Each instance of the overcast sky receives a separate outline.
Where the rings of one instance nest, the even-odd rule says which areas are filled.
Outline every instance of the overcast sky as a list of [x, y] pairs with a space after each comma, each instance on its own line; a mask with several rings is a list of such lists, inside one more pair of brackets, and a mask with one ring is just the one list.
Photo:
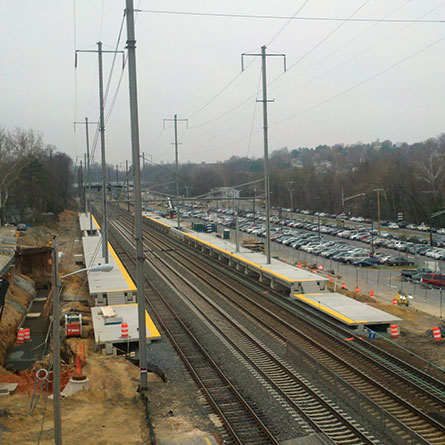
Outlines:
[[[268, 97], [276, 101], [269, 104], [270, 150], [329, 144], [390, 139], [395, 142], [414, 142], [435, 136], [444, 131], [445, 86], [445, 23], [391, 23], [356, 21], [325, 21], [216, 17], [139, 12], [136, 24], [138, 83], [141, 150], [156, 162], [174, 160], [174, 135], [171, 122], [163, 129], [163, 118], [189, 118], [188, 130], [184, 122], [179, 125], [180, 162], [225, 160], [233, 155], [259, 157], [263, 154], [262, 105], [254, 100], [260, 94], [260, 58], [246, 58], [247, 69], [241, 74], [241, 52], [259, 53], [261, 46], [266, 44], [271, 53], [286, 53], [288, 69], [284, 74], [281, 57], [268, 57]], [[17, 0], [1, 2], [2, 58], [0, 73], [0, 124], [9, 130], [17, 126], [42, 132], [45, 142], [74, 157], [85, 152], [84, 126], [73, 129], [73, 121], [99, 120], [97, 55], [93, 53], [79, 54], [77, 71], [74, 67], [74, 49], [96, 49], [99, 39], [107, 50], [115, 49], [125, 6], [125, 0]], [[135, 0], [135, 8], [150, 10], [281, 16], [291, 17], [304, 5], [296, 17], [348, 18], [359, 19], [408, 19], [445, 20], [445, 2], [437, 0], [279, 0], [208, 1], [200, 0]], [[120, 54], [115, 63], [106, 106], [106, 134], [107, 162], [115, 164], [131, 159], [129, 121], [128, 74], [126, 68], [118, 91], [118, 82], [122, 72], [122, 58]], [[105, 86], [109, 78], [113, 56], [107, 53], [104, 57]], [[125, 25], [118, 50], [125, 48], [126, 32]], [[100, 162], [100, 148], [97, 144], [94, 159]], [[91, 138], [94, 142], [95, 127], [91, 126]]]

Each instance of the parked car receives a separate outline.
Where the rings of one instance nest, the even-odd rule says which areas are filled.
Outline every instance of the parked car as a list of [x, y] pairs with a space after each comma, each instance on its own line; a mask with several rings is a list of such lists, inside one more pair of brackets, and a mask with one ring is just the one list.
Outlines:
[[369, 258], [364, 258], [360, 260], [354, 262], [353, 265], [357, 267], [369, 267], [379, 265], [380, 263], [379, 259], [372, 257], [367, 257]]
[[414, 275], [422, 273], [426, 274], [427, 273], [432, 273], [433, 271], [428, 268], [416, 268], [418, 269], [413, 269], [401, 270], [401, 277], [407, 280], [410, 280]]
[[391, 266], [410, 266], [415, 264], [413, 262], [401, 257], [390, 257], [387, 261], [386, 259], [386, 264], [390, 265]]
[[426, 286], [441, 287], [439, 288], [445, 287], [445, 274], [437, 273], [428, 273], [423, 276], [423, 277], [421, 281], [422, 284]]

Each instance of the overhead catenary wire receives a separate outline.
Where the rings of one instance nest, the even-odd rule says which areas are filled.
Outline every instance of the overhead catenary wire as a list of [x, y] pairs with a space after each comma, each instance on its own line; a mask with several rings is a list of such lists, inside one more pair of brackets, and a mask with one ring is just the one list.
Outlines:
[[273, 43], [278, 37], [289, 25], [303, 9], [310, 1], [311, 0], [305, 0], [305, 1], [288, 20], [274, 35], [266, 44], [268, 48], [272, 42]]
[[274, 126], [290, 120], [301, 115], [313, 110], [359, 87], [380, 76], [394, 68], [413, 58], [423, 52], [445, 40], [445, 35], [429, 44], [416, 51], [394, 63], [385, 68], [380, 71], [357, 83], [319, 102], [285, 118], [278, 121], [272, 123], [270, 126]]
[[[250, 151], [254, 125], [255, 121], [256, 112], [257, 108], [258, 100], [256, 100], [255, 100], [254, 104], [254, 108], [251, 122], [249, 138], [248, 142], [247, 147], [246, 157], [248, 157]], [[258, 99], [259, 92], [260, 92], [262, 76], [262, 72], [260, 69], [260, 74], [258, 83], [256, 96], [257, 98]]]
[[[429, 49], [434, 46], [445, 40], [445, 36], [440, 38], [427, 45], [394, 63], [376, 73], [361, 81], [321, 101], [287, 117], [271, 123], [270, 122], [269, 127], [281, 124], [294, 118], [298, 117], [340, 97], [380, 76]], [[225, 144], [207, 149], [211, 151], [216, 151], [225, 149], [233, 145], [244, 141], [250, 137], [247, 135]], [[252, 133], [256, 134], [262, 130], [261, 128]]]
[[[350, 19], [339, 17], [328, 17], [314, 16], [298, 17], [290, 16], [268, 15], [261, 15], [234, 13], [213, 13], [194, 11], [178, 11], [143, 9], [138, 9], [134, 12], [143, 13], [177, 15], [183, 15], [207, 17], [236, 18], [245, 18], [269, 20], [280, 20], [303, 21], [340, 22], [347, 20], [353, 22], [375, 22], [380, 20], [371, 17]], [[445, 20], [434, 19], [426, 20], [404, 19], [385, 19], [384, 23], [423, 23], [428, 24], [441, 23], [445, 23]]]
[[355, 15], [368, 4], [372, 0], [366, 0], [357, 8], [345, 19], [337, 26], [326, 35], [313, 46], [305, 53], [289, 66], [287, 67], [286, 71], [278, 76], [268, 84], [270, 85], [274, 83], [278, 78], [287, 73], [297, 65], [299, 64], [311, 54], [326, 41], [341, 28], [352, 19], [354, 15]]
[[[357, 54], [338, 64], [317, 76], [299, 85], [295, 88], [290, 88], [277, 97], [280, 97], [286, 94], [286, 92], [300, 88], [326, 75], [344, 65], [354, 60], [380, 44], [385, 42], [406, 29], [414, 25], [415, 23], [411, 22], [402, 27], [375, 43], [365, 49]], [[309, 71], [314, 67], [325, 61], [341, 50], [348, 46], [364, 34], [379, 24], [381, 22], [376, 22], [349, 40], [345, 43], [311, 65], [306, 69], [288, 78], [282, 83], [278, 85], [275, 85], [275, 88], [280, 88], [292, 80], [297, 78]], [[384, 16], [387, 17], [404, 7], [412, 1], [408, 0], [408, 1], [389, 12], [389, 13]], [[443, 7], [445, 3], [443, 3], [418, 17], [422, 18]]]

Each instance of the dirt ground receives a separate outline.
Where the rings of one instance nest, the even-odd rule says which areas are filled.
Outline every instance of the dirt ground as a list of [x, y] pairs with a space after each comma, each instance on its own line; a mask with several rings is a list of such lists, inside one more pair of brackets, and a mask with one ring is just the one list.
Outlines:
[[[90, 381], [90, 390], [79, 392], [62, 400], [62, 430], [65, 444], [92, 444], [103, 445], [122, 444], [125, 437], [125, 444], [149, 444], [148, 431], [143, 403], [136, 390], [138, 383], [138, 369], [123, 357], [105, 356], [93, 352], [91, 348], [93, 341], [88, 338], [87, 343], [86, 365], [83, 371]], [[45, 392], [40, 398], [36, 407], [31, 414], [29, 409], [33, 393], [33, 385], [23, 386], [11, 396], [2, 398], [0, 405], [0, 417], [3, 428], [2, 444], [37, 444], [41, 430], [40, 444], [53, 444], [53, 413], [52, 400], [47, 400], [45, 409]]]

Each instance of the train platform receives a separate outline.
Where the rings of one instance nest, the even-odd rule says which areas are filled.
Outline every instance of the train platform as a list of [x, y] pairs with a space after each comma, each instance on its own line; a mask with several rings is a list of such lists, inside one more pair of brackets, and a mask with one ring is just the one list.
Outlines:
[[349, 326], [357, 326], [361, 324], [366, 326], [387, 325], [401, 321], [401, 319], [397, 317], [368, 305], [355, 300], [339, 293], [318, 293], [294, 294], [295, 298], [324, 313], [336, 319]]
[[79, 215], [79, 219], [80, 229], [84, 235], [97, 235], [99, 231], [100, 227], [97, 222], [97, 221], [91, 213], [80, 213]]
[[271, 288], [284, 291], [289, 297], [294, 298], [320, 311], [349, 326], [368, 325], [366, 326], [386, 325], [399, 322], [399, 318], [339, 293], [329, 293], [325, 289], [328, 279], [318, 274], [301, 269], [280, 260], [271, 259], [271, 264], [267, 264], [265, 255], [261, 253], [252, 251], [240, 246], [238, 253], [233, 241], [221, 239], [212, 233], [199, 233], [185, 227], [180, 231], [176, 230], [177, 220], [169, 220], [152, 213], [146, 213], [144, 217], [160, 230], [168, 231], [171, 235], [198, 249], [211, 257], [217, 258], [219, 262], [235, 268], [247, 275], [258, 277], [259, 281], [269, 283]]
[[211, 233], [205, 233], [195, 232], [185, 227], [180, 231], [176, 229], [176, 221], [160, 217], [152, 213], [145, 213], [145, 218], [153, 224], [166, 229], [175, 237], [215, 257], [221, 262], [233, 267], [247, 275], [258, 277], [259, 281], [268, 284], [274, 289], [287, 291], [290, 296], [296, 292], [302, 293], [323, 291], [328, 279], [319, 275], [295, 267], [279, 260], [272, 258], [271, 263], [267, 264], [266, 256], [259, 252], [255, 252], [241, 246], [238, 252], [234, 243], [218, 237]]
[[[90, 300], [91, 306], [103, 306], [115, 304], [122, 304], [135, 303], [137, 290], [135, 285], [110, 243], [108, 242], [109, 262], [114, 268], [109, 272], [95, 272], [87, 271]], [[87, 268], [106, 263], [102, 254], [102, 240], [101, 236], [88, 236], [82, 237], [82, 241], [84, 256], [84, 263]]]
[[[96, 344], [101, 345], [137, 342], [139, 340], [138, 327], [138, 309], [137, 304], [122, 304], [120, 305], [114, 305], [91, 308], [93, 325]], [[148, 342], [161, 338], [160, 334], [146, 310], [145, 312], [146, 332], [146, 337]], [[128, 337], [122, 337], [121, 324], [125, 322], [128, 326]]]

